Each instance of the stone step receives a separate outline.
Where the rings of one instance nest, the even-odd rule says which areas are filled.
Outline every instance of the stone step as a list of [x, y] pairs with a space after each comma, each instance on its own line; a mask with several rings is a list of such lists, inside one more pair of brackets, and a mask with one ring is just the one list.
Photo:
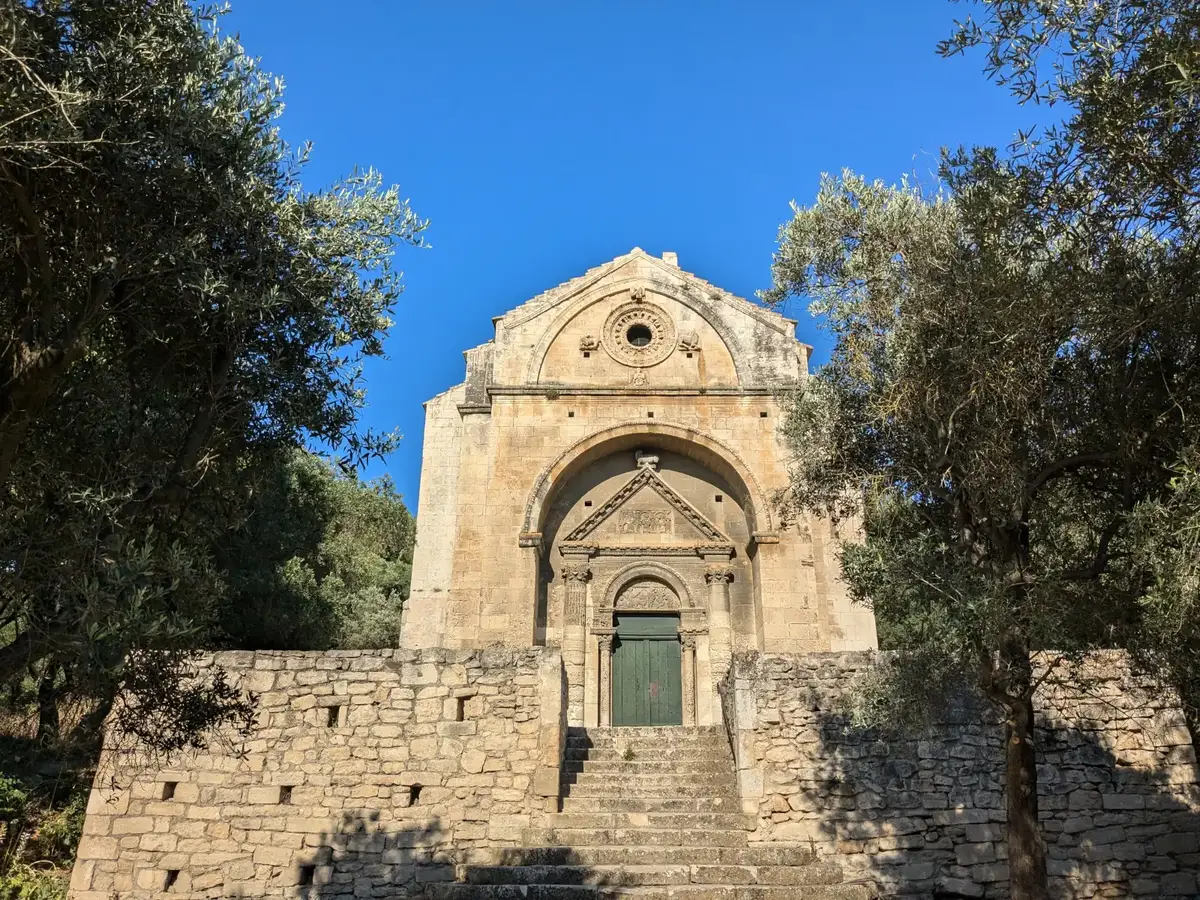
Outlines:
[[427, 889], [430, 900], [875, 900], [876, 894], [869, 886], [858, 884], [791, 886], [735, 885], [686, 885], [643, 887], [615, 887], [595, 885], [485, 885], [456, 883], [429, 884]]
[[591, 866], [669, 866], [698, 864], [733, 866], [748, 866], [805, 867], [817, 862], [816, 852], [808, 845], [784, 844], [752, 844], [740, 847], [693, 847], [671, 846], [635, 847], [605, 846], [534, 846], [530, 846], [523, 848], [477, 848], [466, 853], [461, 863], [478, 866], [516, 865]]
[[548, 828], [596, 828], [601, 829], [624, 828], [655, 828], [678, 829], [717, 828], [753, 831], [758, 823], [756, 817], [733, 812], [714, 813], [710, 812], [674, 812], [668, 813], [646, 812], [614, 812], [564, 813], [550, 814], [545, 819]]
[[712, 786], [721, 796], [730, 789], [736, 790], [736, 779], [733, 773], [728, 771], [721, 773], [625, 773], [617, 777], [610, 773], [585, 771], [563, 773], [562, 784], [578, 786], [608, 786], [618, 790], [626, 787], [641, 788], [661, 788], [667, 796], [672, 795], [679, 786]]
[[627, 727], [579, 729], [572, 728], [568, 730], [567, 741], [568, 746], [602, 747], [620, 746], [643, 746], [649, 748], [668, 746], [685, 746], [728, 747], [728, 740], [722, 727], [689, 727], [671, 726], [667, 727]]
[[705, 756], [699, 756], [692, 759], [683, 760], [675, 759], [641, 759], [627, 760], [620, 758], [607, 758], [567, 759], [564, 769], [568, 773], [605, 773], [622, 777], [627, 775], [648, 774], [731, 774], [733, 770], [732, 759], [716, 759]]
[[610, 779], [573, 784], [568, 782], [564, 785], [565, 797], [628, 798], [650, 799], [655, 798], [723, 798], [735, 800], [737, 796], [736, 781], [731, 778], [726, 782], [696, 782], [692, 781], [641, 783], [633, 783], [631, 779], [618, 780]]
[[720, 760], [732, 767], [732, 757], [727, 747], [723, 749], [691, 746], [680, 747], [673, 746], [634, 748], [632, 754], [627, 753], [625, 748], [568, 746], [565, 750], [564, 758], [569, 762], [580, 761], [631, 762], [644, 761], [664, 761], [679, 762]]
[[552, 829], [526, 829], [526, 843], [585, 847], [604, 846], [642, 847], [665, 846], [713, 847], [743, 847], [747, 845], [747, 832], [740, 829], [692, 829], [624, 828], [602, 829], [588, 828], [556, 828]]
[[721, 812], [741, 813], [741, 803], [736, 797], [703, 797], [675, 796], [671, 797], [631, 796], [591, 796], [569, 795], [562, 800], [562, 813], [621, 812], [656, 813]]
[[456, 880], [473, 884], [512, 884], [603, 885], [620, 887], [693, 884], [798, 885], [819, 885], [836, 884], [842, 882], [842, 872], [838, 866], [820, 864], [794, 867], [760, 867], [711, 865], [541, 866], [458, 866]]

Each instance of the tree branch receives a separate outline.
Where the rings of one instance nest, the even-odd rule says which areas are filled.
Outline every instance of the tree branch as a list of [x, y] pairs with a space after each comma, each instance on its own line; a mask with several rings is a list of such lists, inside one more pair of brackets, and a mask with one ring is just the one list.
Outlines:
[[1034, 477], [1026, 487], [1026, 497], [1031, 500], [1043, 486], [1050, 481], [1068, 472], [1090, 465], [1103, 465], [1115, 462], [1120, 458], [1116, 451], [1105, 451], [1077, 455], [1060, 460], [1045, 467]]

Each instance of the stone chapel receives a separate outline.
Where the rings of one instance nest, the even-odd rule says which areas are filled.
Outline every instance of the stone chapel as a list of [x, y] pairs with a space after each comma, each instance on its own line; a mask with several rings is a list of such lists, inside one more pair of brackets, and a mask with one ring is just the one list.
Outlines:
[[712, 725], [721, 720], [716, 688], [737, 651], [789, 652], [874, 649], [877, 642], [872, 614], [852, 605], [839, 580], [829, 522], [781, 521], [772, 499], [788, 483], [787, 452], [780, 433], [780, 394], [804, 382], [811, 348], [795, 339], [796, 322], [731, 294], [680, 268], [674, 252], [658, 258], [636, 248], [495, 318], [495, 338], [466, 352], [466, 381], [427, 402], [413, 585], [400, 633], [405, 648], [557, 645], [563, 654], [569, 688], [568, 722], [573, 725]]
[[[466, 352], [466, 380], [427, 403], [413, 582], [397, 649], [222, 651], [196, 658], [197, 678], [220, 672], [256, 699], [253, 727], [165, 760], [109, 735], [91, 794], [71, 882], [71, 900], [510, 900], [875, 900], [880, 897], [1007, 898], [1002, 728], [978, 698], [964, 691], [924, 730], [888, 735], [853, 725], [845, 701], [880, 662], [872, 614], [851, 604], [837, 572], [834, 530], [820, 519], [781, 520], [774, 500], [789, 478], [780, 397], [806, 379], [809, 348], [795, 340], [795, 323], [680, 270], [674, 253], [655, 258], [637, 248], [496, 318], [494, 339]], [[1200, 771], [1178, 698], [1131, 671], [1122, 653], [1090, 657], [1083, 680], [1046, 678], [1039, 689], [1039, 802], [1055, 898], [1196, 897], [1200, 891]]]

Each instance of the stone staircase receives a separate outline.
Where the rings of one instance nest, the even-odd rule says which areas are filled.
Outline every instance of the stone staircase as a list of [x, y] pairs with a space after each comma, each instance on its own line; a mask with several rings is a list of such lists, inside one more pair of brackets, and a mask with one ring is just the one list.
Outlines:
[[548, 815], [547, 828], [530, 830], [525, 847], [504, 852], [497, 865], [458, 865], [456, 882], [430, 885], [430, 896], [438, 900], [571, 900], [847, 900], [870, 900], [874, 895], [867, 885], [843, 883], [840, 867], [818, 860], [809, 846], [749, 844], [747, 837], [755, 822], [741, 813], [731, 753], [720, 727], [570, 729], [567, 742], [562, 813]]

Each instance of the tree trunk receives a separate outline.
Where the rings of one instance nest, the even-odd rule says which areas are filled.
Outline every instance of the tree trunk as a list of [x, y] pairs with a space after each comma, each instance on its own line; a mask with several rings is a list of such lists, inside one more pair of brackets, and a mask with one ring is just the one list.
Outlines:
[[1038, 817], [1036, 754], [1034, 739], [1034, 713], [1032, 699], [1027, 693], [1019, 697], [1010, 697], [1006, 704], [1005, 745], [1007, 820], [1008, 837], [1007, 842], [1010, 871], [1010, 888], [1012, 900], [1048, 900], [1046, 848]]
[[58, 707], [58, 702], [61, 692], [57, 683], [59, 671], [57, 664], [50, 662], [45, 667], [38, 685], [37, 699], [38, 715], [37, 741], [44, 743], [56, 741], [59, 736], [60, 721]]

